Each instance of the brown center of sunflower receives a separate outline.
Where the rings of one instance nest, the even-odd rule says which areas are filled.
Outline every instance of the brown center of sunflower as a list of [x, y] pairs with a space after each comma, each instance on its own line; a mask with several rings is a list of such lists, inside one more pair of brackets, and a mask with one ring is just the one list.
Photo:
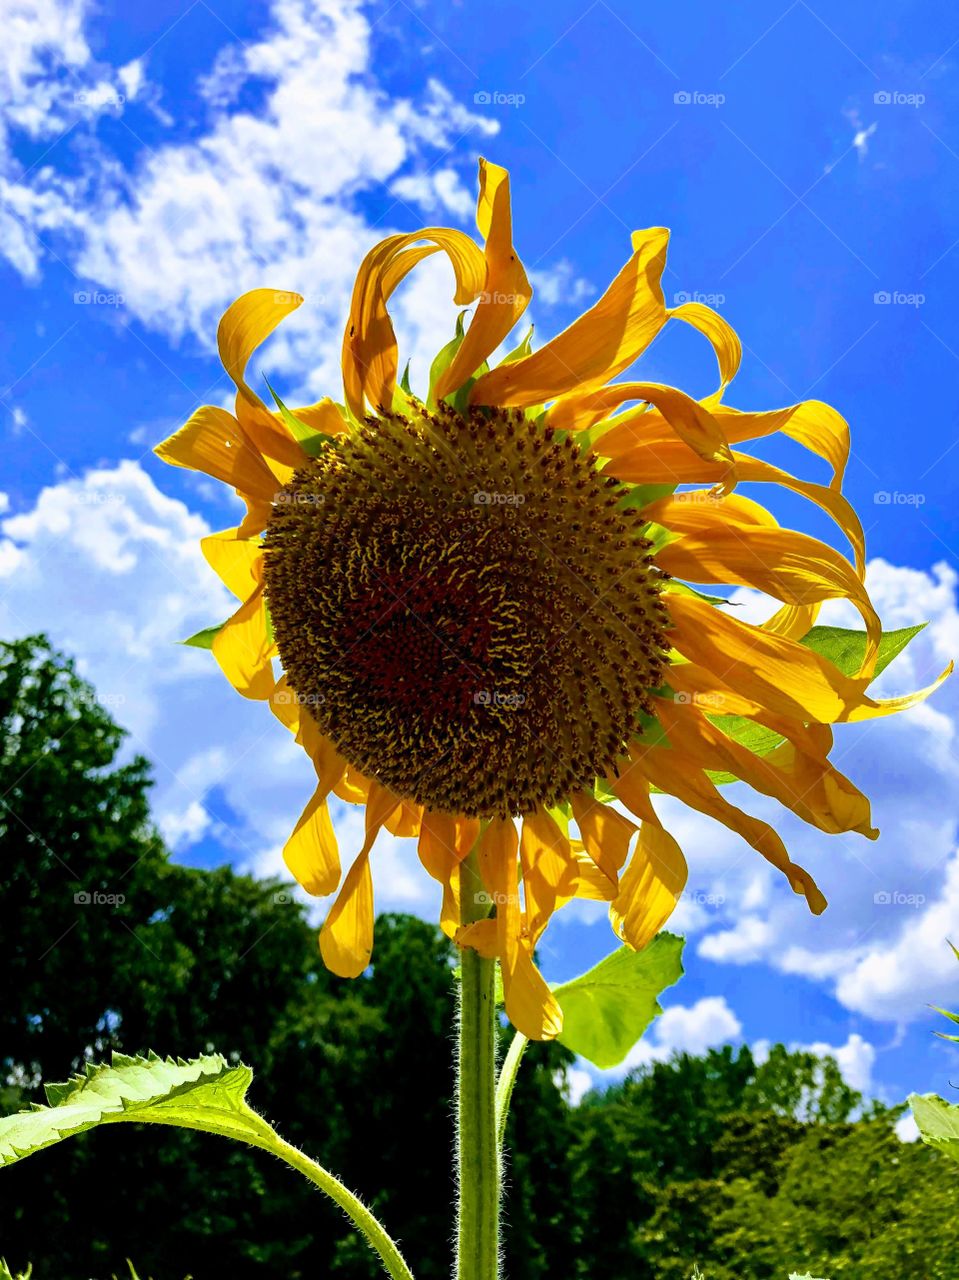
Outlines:
[[514, 411], [473, 409], [466, 418], [443, 406], [437, 413], [373, 418], [357, 435], [340, 437], [295, 474], [274, 508], [266, 535], [266, 585], [274, 633], [290, 685], [347, 761], [403, 797], [443, 812], [485, 816], [520, 814], [557, 801], [613, 771], [629, 740], [641, 732], [641, 713], [650, 713], [649, 691], [662, 683], [667, 616], [640, 515], [623, 507], [624, 487], [597, 471], [595, 457]]

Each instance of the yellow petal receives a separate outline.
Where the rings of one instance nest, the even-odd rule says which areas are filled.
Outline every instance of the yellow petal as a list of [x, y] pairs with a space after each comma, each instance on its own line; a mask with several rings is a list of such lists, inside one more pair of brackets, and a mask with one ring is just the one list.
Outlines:
[[635, 825], [608, 805], [582, 791], [571, 796], [573, 814], [580, 831], [585, 850], [613, 887], [618, 884], [619, 873], [628, 858], [630, 843], [637, 829]]
[[[225, 312], [219, 324], [217, 338], [221, 363], [237, 387], [237, 418], [250, 443], [268, 460], [292, 468], [302, 464], [305, 454], [279, 419], [267, 409], [261, 398], [250, 388], [245, 379], [247, 365], [254, 350], [269, 337], [284, 317], [300, 306], [303, 300], [299, 294], [263, 288], [242, 294]], [[275, 468], [271, 468], [283, 484], [290, 477]]]
[[764, 629], [791, 639], [800, 640], [804, 638], [815, 624], [821, 606], [817, 605], [807, 606], [785, 605], [763, 624]]
[[[658, 442], [652, 445], [636, 444], [615, 456], [609, 453], [608, 435], [602, 438], [602, 452], [612, 459], [607, 469], [621, 481], [642, 484], [724, 483], [729, 472], [726, 464], [710, 462], [702, 458], [681, 441]], [[798, 493], [817, 504], [832, 517], [848, 539], [854, 551], [856, 570], [860, 577], [864, 575], [865, 547], [862, 526], [853, 508], [836, 488], [806, 482], [764, 461], [733, 450], [732, 455], [739, 483], [757, 482], [777, 484]]]
[[277, 491], [277, 482], [259, 454], [245, 439], [235, 418], [225, 410], [214, 406], [203, 406], [194, 412], [186, 424], [153, 451], [169, 464], [204, 473], [231, 486], [246, 500], [257, 499], [269, 504]]
[[576, 895], [577, 869], [567, 837], [549, 814], [543, 808], [523, 817], [520, 845], [528, 934], [535, 943], [554, 912]]
[[660, 280], [665, 263], [669, 231], [659, 227], [633, 233], [633, 254], [599, 301], [553, 340], [533, 354], [490, 371], [478, 380], [470, 392], [470, 403], [477, 404], [528, 406], [543, 403], [574, 390], [578, 391], [602, 385], [638, 358], [665, 324], [667, 317]]
[[[392, 236], [377, 244], [364, 258], [355, 281], [350, 311], [344, 335], [342, 357], [345, 396], [349, 411], [359, 420], [365, 416], [367, 401], [374, 410], [391, 407], [398, 369], [398, 355], [395, 335], [386, 304], [392, 291], [417, 263], [440, 248], [450, 259], [456, 279], [455, 302], [463, 306], [474, 300], [483, 288], [486, 277], [486, 261], [478, 246], [461, 231], [443, 228], [428, 228], [418, 232]], [[431, 243], [425, 247], [409, 248], [422, 239]]]
[[[833, 472], [832, 487], [839, 487], [849, 455], [850, 441], [848, 423], [830, 406], [818, 401], [809, 401], [771, 411], [744, 412], [716, 403], [713, 396], [706, 403], [724, 436], [731, 445], [781, 432], [829, 463]], [[615, 459], [639, 445], [654, 450], [659, 446], [670, 443], [670, 430], [660, 414], [631, 411], [618, 417], [602, 435], [603, 454]]]
[[246, 600], [261, 580], [263, 551], [258, 539], [240, 539], [238, 529], [230, 529], [201, 539], [201, 550], [208, 563], [231, 593], [241, 599]]
[[714, 349], [719, 367], [722, 388], [732, 381], [740, 365], [742, 353], [741, 343], [735, 332], [725, 319], [711, 308], [701, 303], [690, 301], [668, 311], [669, 316], [688, 324], [707, 337]]
[[513, 245], [508, 171], [481, 158], [479, 162], [479, 196], [477, 212], [477, 224], [485, 239], [486, 280], [477, 308], [456, 355], [434, 389], [435, 399], [440, 400], [462, 386], [507, 336], [528, 305], [532, 292], [526, 273]]
[[513, 1026], [530, 1039], [551, 1039], [562, 1030], [562, 1012], [553, 994], [535, 967], [528, 935], [524, 930], [519, 894], [516, 829], [511, 820], [493, 819], [480, 837], [479, 860], [484, 880], [494, 897], [500, 961], [503, 980], [506, 1012]]
[[[596, 419], [597, 415], [604, 416], [618, 405], [630, 400], [641, 400], [655, 406], [671, 429], [696, 455], [706, 460], [724, 464], [729, 469], [732, 465], [732, 455], [727, 441], [715, 417], [696, 400], [675, 388], [655, 383], [628, 382], [615, 384], [580, 397], [575, 404], [564, 402], [550, 410], [549, 424], [556, 429], [577, 430], [586, 419]], [[605, 434], [596, 448], [604, 456], [608, 457]]]
[[627, 768], [619, 778], [611, 780], [613, 790], [628, 809], [641, 819], [639, 840], [628, 868], [621, 878], [619, 894], [610, 907], [610, 919], [614, 932], [628, 945], [637, 950], [646, 946], [669, 919], [686, 884], [688, 871], [683, 853], [675, 839], [663, 829], [650, 799], [648, 782], [638, 768]]
[[759, 756], [729, 738], [706, 718], [697, 707], [681, 703], [665, 703], [658, 708], [658, 716], [672, 747], [684, 753], [706, 770], [730, 772], [761, 793], [776, 799], [804, 821], [830, 835], [852, 831], [873, 839], [879, 834], [872, 826], [869, 800], [825, 758], [833, 736], [827, 729], [819, 751], [808, 752], [808, 734], [801, 737], [799, 743], [787, 741], [766, 756]]
[[678, 751], [649, 748], [633, 754], [633, 767], [639, 767], [642, 774], [661, 790], [678, 798], [690, 807], [711, 817], [742, 836], [775, 867], [783, 872], [794, 891], [803, 896], [814, 914], [819, 914], [825, 909], [826, 901], [809, 873], [792, 861], [777, 833], [766, 823], [752, 817], [725, 801], [705, 774]]
[[781, 528], [755, 527], [746, 532], [725, 520], [718, 508], [713, 515], [706, 507], [699, 509], [705, 517], [700, 532], [685, 534], [657, 551], [657, 565], [674, 577], [693, 583], [742, 585], [760, 590], [787, 604], [809, 605], [832, 599], [848, 599], [856, 606], [866, 626], [867, 643], [859, 674], [869, 676], [873, 673], [881, 632], [881, 623], [861, 581], [851, 565], [832, 548], [807, 535]]
[[320, 932], [319, 943], [324, 962], [331, 971], [342, 977], [359, 977], [369, 965], [372, 952], [374, 919], [373, 885], [369, 862], [371, 850], [386, 817], [395, 804], [395, 797], [374, 783], [371, 789], [366, 811], [366, 835], [364, 843], [347, 876]]
[[461, 885], [460, 871], [462, 862], [476, 843], [479, 835], [479, 820], [425, 811], [419, 835], [418, 853], [425, 870], [444, 887], [440, 925], [449, 937], [454, 937], [462, 924], [462, 915], [460, 903]]
[[337, 404], [330, 397], [325, 397], [313, 405], [291, 409], [291, 413], [308, 427], [327, 435], [333, 436], [349, 432], [350, 425]]
[[234, 688], [244, 696], [254, 700], [268, 700], [273, 695], [275, 684], [271, 660], [275, 647], [269, 637], [264, 602], [263, 589], [261, 584], [216, 634], [212, 644], [212, 651], [222, 670]]
[[326, 896], [335, 890], [339, 882], [341, 871], [337, 842], [328, 806], [329, 788], [320, 783], [317, 787], [283, 849], [284, 861], [297, 882], [309, 893], [316, 896]]

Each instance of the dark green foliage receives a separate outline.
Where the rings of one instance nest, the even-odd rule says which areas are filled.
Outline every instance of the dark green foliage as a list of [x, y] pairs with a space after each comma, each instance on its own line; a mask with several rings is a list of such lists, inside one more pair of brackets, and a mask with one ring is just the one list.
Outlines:
[[[38, 1095], [38, 1079], [62, 1080], [88, 1053], [102, 1060], [112, 1048], [193, 1055], [213, 1049], [245, 1060], [256, 1071], [251, 1100], [289, 1140], [304, 1147], [373, 1204], [424, 1280], [448, 1277], [451, 1225], [452, 950], [436, 928], [410, 917], [379, 918], [372, 974], [352, 984], [332, 979], [321, 966], [314, 932], [299, 906], [274, 899], [279, 887], [222, 869], [201, 872], [171, 864], [149, 821], [147, 770], [142, 760], [116, 763], [123, 736], [87, 685], [40, 639], [0, 647], [0, 965], [5, 979], [0, 1011], [0, 1103], [4, 1112]], [[531, 1047], [519, 1075], [510, 1127], [505, 1243], [510, 1280], [688, 1280], [698, 1262], [706, 1280], [784, 1280], [791, 1270], [843, 1280], [952, 1280], [959, 1251], [959, 1169], [926, 1146], [900, 1144], [891, 1129], [897, 1114], [876, 1108], [861, 1120], [861, 1101], [830, 1062], [776, 1048], [760, 1066], [745, 1048], [653, 1065], [571, 1109], [560, 1086], [569, 1051], [553, 1045]], [[117, 1125], [64, 1142], [0, 1173], [0, 1252], [15, 1270], [34, 1260], [34, 1280], [102, 1280], [127, 1273], [126, 1256], [151, 1280], [373, 1279], [379, 1274], [366, 1248], [318, 1193], [265, 1154], [198, 1133]], [[122, 904], [74, 903], [78, 893], [123, 894]]]

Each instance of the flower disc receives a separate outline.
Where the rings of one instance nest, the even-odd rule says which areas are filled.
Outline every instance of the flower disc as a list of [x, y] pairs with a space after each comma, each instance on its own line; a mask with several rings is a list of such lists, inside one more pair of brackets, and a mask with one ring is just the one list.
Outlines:
[[623, 506], [624, 488], [600, 473], [593, 455], [513, 411], [473, 409], [465, 417], [444, 406], [437, 413], [373, 418], [356, 435], [339, 437], [297, 473], [276, 502], [266, 534], [265, 580], [274, 632], [289, 684], [350, 764], [403, 797], [437, 811], [480, 816], [519, 814], [550, 805], [612, 772], [640, 725], [666, 664], [666, 611], [640, 516]]

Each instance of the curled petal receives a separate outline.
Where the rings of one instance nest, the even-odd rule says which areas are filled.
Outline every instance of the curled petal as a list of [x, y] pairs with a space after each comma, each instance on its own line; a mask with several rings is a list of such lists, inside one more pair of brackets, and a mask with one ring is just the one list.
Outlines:
[[244, 696], [253, 700], [266, 700], [271, 698], [275, 685], [271, 662], [276, 646], [269, 636], [262, 585], [258, 585], [249, 597], [218, 631], [212, 643], [212, 652], [227, 678], [236, 690]]
[[509, 185], [509, 176], [506, 170], [481, 158], [479, 163], [480, 177], [477, 224], [485, 240], [486, 280], [480, 300], [462, 343], [449, 367], [440, 378], [434, 391], [437, 400], [455, 391], [477, 370], [507, 336], [528, 305], [532, 292], [526, 273], [513, 245]]
[[184, 426], [155, 448], [154, 452], [167, 463], [206, 474], [232, 487], [249, 503], [256, 500], [269, 506], [277, 490], [277, 481], [257, 450], [248, 443], [235, 418], [225, 410], [214, 406], [203, 406], [196, 410]]
[[[449, 257], [456, 279], [455, 301], [462, 306], [472, 302], [485, 286], [487, 263], [478, 245], [462, 232], [444, 228], [427, 228], [418, 232], [391, 236], [376, 245], [364, 258], [355, 281], [349, 317], [343, 339], [342, 359], [346, 404], [355, 418], [363, 419], [368, 401], [373, 409], [391, 408], [398, 370], [398, 354], [395, 335], [386, 304], [392, 292], [415, 265], [441, 248]], [[428, 245], [414, 247], [424, 239]]]
[[535, 353], [490, 371], [478, 380], [470, 392], [470, 403], [520, 407], [543, 403], [567, 393], [601, 386], [638, 358], [665, 324], [667, 317], [661, 283], [668, 241], [668, 230], [658, 227], [633, 233], [633, 253], [600, 300], [559, 335]]

